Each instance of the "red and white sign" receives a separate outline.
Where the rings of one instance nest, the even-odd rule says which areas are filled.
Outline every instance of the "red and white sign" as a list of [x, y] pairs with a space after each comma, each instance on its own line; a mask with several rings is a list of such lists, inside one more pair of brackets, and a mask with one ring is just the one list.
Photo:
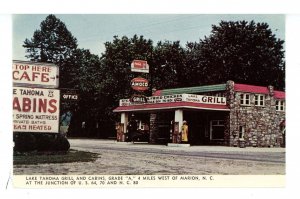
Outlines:
[[131, 71], [134, 72], [149, 73], [149, 64], [148, 66], [147, 61], [141, 60], [134, 60], [131, 64]]
[[[185, 102], [190, 102], [204, 104], [227, 105], [226, 104], [226, 98], [224, 97], [210, 96], [201, 95], [187, 94], [173, 94], [175, 95], [170, 95], [156, 96], [146, 97], [145, 103], [143, 104], [157, 104], [166, 103]], [[128, 106], [137, 105], [133, 103], [132, 103], [130, 99], [121, 99], [119, 102], [119, 106]]]
[[138, 77], [131, 80], [131, 85], [132, 89], [139, 91], [143, 91], [148, 90], [148, 80], [144, 78]]
[[35, 87], [40, 87], [45, 88], [43, 87], [52, 88], [58, 88], [59, 83], [58, 79], [59, 75], [59, 70], [57, 66], [53, 64], [44, 63], [40, 63], [21, 61], [13, 61], [12, 67], [12, 71], [13, 81], [14, 86]]
[[59, 117], [60, 91], [56, 89], [27, 88], [21, 87], [13, 87], [13, 131], [18, 132], [36, 132], [55, 133], [59, 133]]

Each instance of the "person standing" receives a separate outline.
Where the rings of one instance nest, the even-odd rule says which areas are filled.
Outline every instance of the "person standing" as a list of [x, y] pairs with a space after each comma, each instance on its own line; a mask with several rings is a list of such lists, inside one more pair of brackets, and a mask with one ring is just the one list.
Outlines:
[[182, 132], [182, 140], [181, 138], [182, 143], [187, 143], [188, 141], [188, 126], [187, 121], [183, 121], [182, 130], [181, 128]]

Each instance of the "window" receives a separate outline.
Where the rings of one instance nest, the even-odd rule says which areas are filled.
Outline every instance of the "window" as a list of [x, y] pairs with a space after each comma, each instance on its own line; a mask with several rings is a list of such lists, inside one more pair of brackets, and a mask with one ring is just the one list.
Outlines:
[[276, 111], [284, 111], [285, 107], [285, 102], [280, 100], [277, 100], [276, 103]]
[[250, 105], [250, 94], [241, 94], [240, 97], [240, 104], [243, 105]]
[[244, 138], [245, 131], [245, 127], [243, 126], [239, 126], [239, 138]]
[[224, 138], [224, 132], [225, 128], [224, 125], [224, 121], [222, 120], [213, 120], [209, 123], [211, 124], [210, 133], [210, 139], [213, 140], [223, 140]]
[[263, 95], [258, 94], [256, 95], [255, 96], [255, 106], [264, 106], [264, 102], [265, 96]]

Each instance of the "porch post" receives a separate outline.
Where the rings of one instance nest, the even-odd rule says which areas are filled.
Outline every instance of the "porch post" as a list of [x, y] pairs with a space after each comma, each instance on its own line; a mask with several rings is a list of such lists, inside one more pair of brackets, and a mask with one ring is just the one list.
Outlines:
[[[181, 130], [183, 123], [183, 110], [179, 109], [178, 109], [176, 110], [175, 111], [175, 120], [174, 118], [175, 123], [178, 122], [178, 133], [182, 132], [181, 131]], [[177, 144], [179, 141], [179, 143], [182, 141], [177, 140]]]
[[175, 110], [175, 122], [178, 122], [179, 124], [179, 125], [180, 130], [183, 124], [183, 110], [179, 109], [177, 110]]
[[128, 118], [128, 113], [123, 112], [122, 114], [121, 112], [121, 123], [125, 124], [124, 125], [124, 131], [125, 135], [127, 132]]

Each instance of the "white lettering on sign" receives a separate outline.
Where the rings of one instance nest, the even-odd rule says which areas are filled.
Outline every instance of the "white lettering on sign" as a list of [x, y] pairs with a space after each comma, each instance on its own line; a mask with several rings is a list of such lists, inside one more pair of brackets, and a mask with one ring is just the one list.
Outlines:
[[45, 64], [43, 65], [39, 63], [29, 62], [20, 62], [14, 61], [12, 67], [12, 73], [13, 81], [14, 85], [18, 86], [27, 85], [34, 85], [37, 87], [42, 87], [57, 88], [58, 86], [58, 68], [56, 65], [50, 64]]
[[203, 103], [208, 104], [220, 104], [225, 105], [226, 103], [226, 98], [224, 97], [207, 96], [201, 95], [195, 95], [185, 94], [184, 97], [184, 101], [189, 102]]
[[[201, 95], [181, 94], [176, 94], [178, 95], [173, 95], [155, 96], [147, 97], [146, 103], [143, 104], [147, 104], [166, 103], [179, 102], [189, 102], [207, 104], [211, 104], [226, 105], [226, 98], [224, 97], [209, 96]], [[119, 106], [128, 106], [133, 105], [135, 104], [131, 103], [129, 99], [121, 99], [119, 102]]]
[[131, 71], [134, 72], [149, 73], [149, 64], [148, 66], [147, 61], [143, 60], [133, 60], [133, 62], [131, 64]]
[[17, 132], [19, 131], [24, 132], [45, 132], [58, 133], [59, 119], [59, 107], [60, 91], [55, 89], [42, 89], [38, 88], [32, 89], [33, 88], [13, 87], [13, 130]]
[[65, 94], [62, 96], [64, 97], [62, 98], [67, 100], [68, 99], [73, 100], [77, 100], [78, 99], [78, 95]]
[[135, 86], [148, 87], [148, 83], [146, 82], [133, 82], [132, 81], [131, 86]]

